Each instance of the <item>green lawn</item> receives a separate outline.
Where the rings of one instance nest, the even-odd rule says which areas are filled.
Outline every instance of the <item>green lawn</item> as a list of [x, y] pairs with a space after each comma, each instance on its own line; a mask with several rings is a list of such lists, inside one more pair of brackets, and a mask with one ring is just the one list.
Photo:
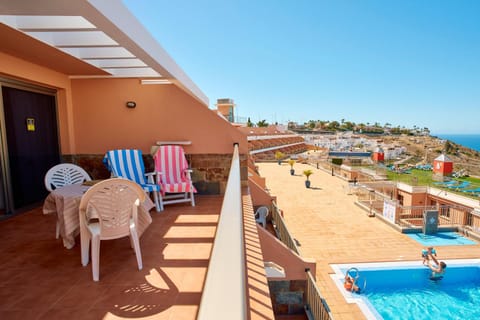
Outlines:
[[[402, 182], [411, 185], [430, 185], [434, 187], [440, 188], [444, 188], [441, 186], [434, 183], [435, 182], [432, 178], [432, 171], [428, 171], [415, 169], [412, 169], [410, 173], [398, 173], [387, 171], [387, 175], [388, 179], [394, 181], [398, 182]], [[451, 178], [460, 182], [464, 181], [468, 181], [471, 185], [464, 189], [469, 189], [480, 188], [480, 179], [471, 177], [466, 177], [462, 178]], [[469, 195], [469, 194], [451, 189], [446, 188], [452, 192], [454, 192], [466, 196], [474, 198], [478, 198], [478, 195]]]
[[[434, 182], [432, 179], [432, 171], [428, 171], [415, 169], [411, 169], [411, 173], [396, 173], [391, 171], [387, 171], [387, 176], [389, 180], [401, 182], [412, 185], [430, 185]], [[415, 178], [417, 182], [415, 184]]]
[[480, 187], [480, 178], [468, 177], [464, 177], [466, 178], [459, 178], [458, 180], [464, 181], [468, 181], [472, 184], [476, 185]]

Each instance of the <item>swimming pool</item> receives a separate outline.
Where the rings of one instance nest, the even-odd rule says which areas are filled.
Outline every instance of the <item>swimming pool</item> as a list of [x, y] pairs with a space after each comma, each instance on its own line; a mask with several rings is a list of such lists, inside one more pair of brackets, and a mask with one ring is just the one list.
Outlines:
[[412, 233], [406, 234], [408, 237], [418, 242], [426, 247], [435, 246], [458, 245], [474, 245], [477, 243], [465, 237], [456, 232], [438, 232], [438, 233], [426, 235], [422, 233]]
[[[336, 273], [331, 276], [348, 303], [357, 303], [367, 319], [382, 319], [387, 320], [416, 319], [480, 319], [480, 259], [472, 260], [445, 260], [447, 267], [443, 280], [434, 281], [429, 279], [431, 272], [421, 261], [409, 262], [366, 263], [331, 265]], [[362, 294], [354, 294], [344, 289], [343, 282], [345, 272], [351, 267], [356, 267], [359, 271], [358, 285], [362, 290]]]

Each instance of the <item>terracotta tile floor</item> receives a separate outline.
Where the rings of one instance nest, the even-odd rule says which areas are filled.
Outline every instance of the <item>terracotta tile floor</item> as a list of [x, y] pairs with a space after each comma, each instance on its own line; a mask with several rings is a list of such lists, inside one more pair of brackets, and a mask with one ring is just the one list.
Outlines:
[[[267, 185], [272, 195], [277, 196], [277, 203], [283, 211], [289, 230], [301, 245], [300, 249], [302, 256], [317, 259], [317, 283], [333, 313], [335, 319], [364, 319], [363, 314], [355, 304], [347, 304], [330, 277], [332, 270], [329, 264], [342, 263], [351, 263], [353, 267], [358, 262], [393, 261], [401, 260], [410, 261], [420, 261], [420, 253], [422, 246], [405, 235], [400, 233], [378, 219], [369, 217], [367, 213], [354, 204], [355, 195], [347, 195], [345, 189], [347, 182], [326, 172], [307, 165], [296, 163], [294, 167], [297, 174], [291, 176], [289, 171], [290, 167], [287, 163], [280, 166], [276, 163], [257, 163], [261, 176], [266, 178]], [[466, 246], [443, 246], [437, 249], [440, 259], [473, 258], [480, 258], [480, 245], [470, 245]], [[311, 188], [306, 190], [304, 183], [305, 179], [302, 173], [306, 168], [314, 170], [314, 174], [310, 176]]]
[[161, 214], [151, 210], [153, 222], [141, 238], [143, 270], [138, 270], [134, 253], [127, 238], [107, 241], [102, 241], [100, 257], [100, 282], [93, 282], [90, 263], [87, 267], [81, 267], [79, 239], [71, 251], [64, 248], [61, 240], [55, 239], [55, 220], [53, 216], [43, 215], [39, 208], [0, 222], [0, 319], [124, 319], [131, 318], [154, 319], [195, 319], [198, 309], [223, 196], [198, 196], [195, 208], [185, 204], [169, 205]]

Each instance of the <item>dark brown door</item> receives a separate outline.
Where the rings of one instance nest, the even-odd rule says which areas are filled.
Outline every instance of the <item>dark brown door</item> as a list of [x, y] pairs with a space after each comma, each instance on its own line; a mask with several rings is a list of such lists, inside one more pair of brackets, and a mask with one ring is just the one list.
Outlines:
[[7, 150], [9, 164], [11, 193], [13, 197], [13, 204], [8, 205], [12, 209], [18, 209], [42, 201], [47, 194], [44, 184], [44, 176], [48, 169], [60, 161], [57, 127], [55, 96], [3, 86], [2, 92], [4, 108]]

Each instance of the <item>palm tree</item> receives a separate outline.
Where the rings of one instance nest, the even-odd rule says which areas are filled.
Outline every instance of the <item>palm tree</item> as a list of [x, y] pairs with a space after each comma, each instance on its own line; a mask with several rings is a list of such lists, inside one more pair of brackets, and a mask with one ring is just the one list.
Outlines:
[[267, 123], [265, 119], [263, 120], [259, 120], [261, 121], [257, 122], [257, 126], [260, 127], [268, 127], [269, 124]]
[[285, 154], [280, 151], [276, 151], [274, 157], [275, 155], [275, 158], [278, 162], [279, 166], [281, 164], [281, 160], [285, 157]]
[[328, 124], [328, 128], [331, 130], [335, 130], [338, 129], [339, 125], [340, 124], [336, 121], [333, 121]]
[[310, 183], [309, 176], [313, 174], [313, 171], [309, 169], [308, 170], [304, 170], [303, 173], [306, 176], [307, 180], [306, 179], [305, 184], [306, 188], [310, 188]]
[[295, 171], [294, 173], [294, 167], [293, 169], [295, 162], [295, 160], [294, 159], [290, 159], [289, 158], [288, 163], [291, 167], [290, 172], [291, 175], [294, 175]]

